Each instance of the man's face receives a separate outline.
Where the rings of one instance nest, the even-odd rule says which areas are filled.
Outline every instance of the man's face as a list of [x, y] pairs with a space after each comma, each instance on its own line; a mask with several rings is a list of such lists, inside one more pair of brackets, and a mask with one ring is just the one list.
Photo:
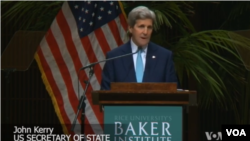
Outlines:
[[138, 46], [145, 46], [149, 43], [153, 29], [153, 21], [150, 19], [138, 19], [140, 20], [136, 20], [136, 22], [134, 26], [135, 27], [130, 27], [129, 25], [129, 30], [132, 35], [132, 39], [134, 43]]

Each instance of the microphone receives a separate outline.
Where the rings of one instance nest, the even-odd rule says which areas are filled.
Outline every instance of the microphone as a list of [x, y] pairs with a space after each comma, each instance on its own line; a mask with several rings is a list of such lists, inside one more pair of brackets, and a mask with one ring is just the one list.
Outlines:
[[141, 47], [138, 47], [137, 51], [133, 53], [130, 53], [122, 55], [107, 59], [92, 63], [85, 66], [79, 69], [82, 70], [83, 70], [90, 67], [94, 67], [93, 66], [102, 62], [104, 62], [116, 59], [124, 57], [135, 54], [139, 52], [139, 50], [143, 50], [142, 49]]

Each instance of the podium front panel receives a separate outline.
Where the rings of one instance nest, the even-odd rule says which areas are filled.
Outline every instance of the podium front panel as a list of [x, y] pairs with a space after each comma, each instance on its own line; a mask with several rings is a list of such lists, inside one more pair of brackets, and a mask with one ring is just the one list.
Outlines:
[[182, 141], [183, 127], [183, 111], [182, 106], [129, 106], [123, 105], [125, 106], [104, 106], [104, 133], [110, 135], [110, 140], [113, 141]]

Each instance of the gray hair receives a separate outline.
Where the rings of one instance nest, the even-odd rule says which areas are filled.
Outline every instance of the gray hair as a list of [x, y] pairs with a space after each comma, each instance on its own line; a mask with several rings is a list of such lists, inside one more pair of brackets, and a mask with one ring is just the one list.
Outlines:
[[135, 8], [128, 14], [128, 24], [130, 27], [134, 27], [134, 26], [136, 22], [136, 20], [141, 19], [151, 19], [153, 22], [154, 24], [155, 20], [155, 13], [151, 10], [144, 6], [139, 6]]

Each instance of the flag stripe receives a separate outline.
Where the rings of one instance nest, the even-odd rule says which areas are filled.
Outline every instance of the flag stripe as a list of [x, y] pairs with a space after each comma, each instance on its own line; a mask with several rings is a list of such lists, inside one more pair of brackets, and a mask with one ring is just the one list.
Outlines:
[[[56, 61], [58, 67], [58, 71], [61, 73], [60, 76], [62, 79], [63, 80], [59, 83], [63, 83], [64, 82], [68, 84], [66, 85], [65, 83], [65, 86], [60, 88], [66, 95], [69, 95], [68, 97], [70, 102], [73, 106], [73, 107], [77, 107], [77, 105], [76, 101], [78, 101], [78, 99], [74, 96], [76, 95], [70, 95], [70, 94], [75, 92], [73, 91], [72, 90], [72, 86], [73, 88], [71, 77], [70, 79], [70, 74], [65, 62], [63, 58], [69, 58], [62, 52], [61, 52], [55, 40], [56, 40], [52, 34], [53, 34], [51, 30], [51, 29], [48, 31], [49, 33], [46, 39], [47, 39], [47, 41], [48, 45], [53, 47], [53, 49], [51, 51], [54, 57], [58, 59], [54, 60]], [[73, 109], [76, 114], [76, 109], [73, 108]], [[57, 36], [56, 36], [57, 38], [59, 37]], [[64, 57], [62, 56], [63, 54], [64, 56]], [[58, 79], [58, 77], [55, 78]], [[61, 86], [63, 86], [62, 84]]]
[[116, 42], [115, 37], [113, 36], [111, 31], [108, 25], [107, 24], [103, 26], [102, 29], [103, 32], [106, 40], [107, 41], [110, 48], [111, 49], [113, 49], [117, 47], [118, 45]]
[[[92, 86], [94, 85], [89, 85], [89, 87], [86, 93], [86, 97], [87, 99], [85, 101], [86, 106], [85, 109], [86, 118], [89, 119], [87, 120], [92, 122], [90, 123], [98, 124], [103, 122], [102, 116], [103, 118], [103, 113], [100, 113], [98, 107], [100, 106], [96, 105], [94, 105], [93, 106], [92, 101], [88, 101], [92, 98], [91, 93], [92, 89], [93, 90]], [[87, 75], [84, 73], [80, 73], [81, 79], [81, 80], [85, 80], [83, 79], [87, 77], [85, 76], [81, 76], [83, 75]], [[96, 79], [95, 79], [91, 79], [90, 82], [90, 84], [97, 83], [92, 81], [96, 81]], [[96, 132], [94, 133], [98, 133], [100, 132]]]
[[[121, 13], [119, 16], [120, 23], [125, 31], [127, 31], [128, 27], [127, 22], [125, 18]], [[126, 35], [125, 33], [123, 36]], [[121, 35], [121, 37], [122, 37], [122, 36]]]
[[[97, 34], [94, 33], [96, 32], [93, 32], [88, 35], [90, 42], [92, 49], [93, 47], [94, 54], [97, 59], [97, 61], [101, 61], [101, 60], [105, 59], [104, 55], [102, 51], [102, 48], [100, 44], [97, 40], [97, 36], [100, 36]], [[99, 65], [101, 64], [97, 64], [95, 65]], [[97, 28], [96, 30], [98, 30]]]
[[[95, 105], [95, 106], [92, 105], [92, 101], [89, 101], [90, 98], [92, 98], [92, 96], [88, 97], [87, 95], [88, 99], [87, 101], [86, 99], [86, 107], [85, 109], [86, 115], [88, 115], [90, 116], [87, 116], [89, 123], [90, 121], [91, 125], [92, 123], [94, 127], [97, 127], [95, 128], [93, 128], [91, 129], [95, 131], [95, 133], [103, 133], [103, 128], [100, 124], [104, 123], [103, 122], [103, 114], [104, 113], [100, 112], [100, 108], [99, 105]], [[92, 113], [93, 110], [95, 114], [95, 117]]]
[[[56, 98], [57, 102], [56, 102], [59, 106], [57, 107], [60, 107], [60, 105], [63, 105], [63, 100], [62, 95], [60, 95], [59, 89], [57, 85], [56, 84], [55, 79], [54, 81], [52, 73], [47, 63], [47, 61], [46, 61], [42, 51], [41, 50], [40, 48], [38, 51], [39, 58], [44, 69], [45, 71], [46, 69], [46, 74], [45, 72], [46, 77], [50, 83], [50, 86], [54, 89], [50, 89], [52, 90], [54, 95], [57, 99]], [[71, 121], [69, 119], [64, 108], [59, 108], [61, 115], [64, 118], [62, 119], [68, 123]]]
[[[96, 117], [94, 116], [93, 111], [95, 111], [97, 110], [93, 110], [94, 105], [91, 104], [90, 106], [89, 103], [90, 102], [86, 102], [86, 107], [90, 107], [89, 108], [84, 110], [87, 111], [92, 111], [92, 112], [88, 113], [84, 113], [88, 116], [86, 117], [92, 117], [87, 119], [91, 119], [91, 123], [96, 123], [97, 125], [98, 121], [101, 122], [102, 122], [101, 119], [96, 119]], [[71, 26], [76, 24], [72, 23], [71, 23], [67, 21], [65, 21], [66, 23], [67, 22], [70, 27], [71, 25], [70, 29], [72, 33], [72, 29], [74, 29], [76, 28]], [[70, 31], [67, 33], [62, 33], [65, 35], [69, 35], [71, 34]], [[89, 98], [88, 94], [88, 93], [86, 94], [87, 100], [88, 101], [88, 99], [92, 99], [91, 98], [91, 97]], [[94, 114], [100, 116], [101, 118], [102, 114], [97, 114], [100, 112], [97, 112]], [[87, 78], [85, 73], [83, 76], [84, 77], [79, 77], [82, 78]], [[90, 85], [88, 89], [92, 91], [92, 89]], [[67, 17], [71, 17], [73, 15], [70, 15], [67, 13], [68, 14]], [[85, 84], [81, 83], [81, 84], [83, 88]], [[71, 50], [75, 48], [73, 48], [71, 49], [67, 49], [71, 51], [73, 51]], [[68, 28], [64, 27], [63, 27], [64, 30]], [[70, 39], [70, 37], [67, 37], [67, 39]], [[74, 46], [75, 45], [70, 45], [70, 46]], [[63, 22], [61, 23], [64, 23], [64, 20]], [[82, 93], [79, 94], [82, 95]], [[62, 12], [65, 13], [67, 12]], [[79, 79], [82, 80], [84, 79]], [[79, 81], [82, 82], [84, 81]], [[75, 37], [74, 35], [73, 37]], [[79, 38], [78, 40], [80, 40]], [[67, 46], [69, 47], [69, 45]], [[73, 55], [72, 57], [74, 57]]]
[[[70, 54], [70, 58], [71, 60], [74, 59], [73, 61], [68, 64], [73, 65], [74, 63], [74, 66], [70, 66], [70, 67], [74, 67], [76, 69], [74, 70], [76, 73], [73, 73], [74, 75], [78, 73], [77, 72], [80, 68], [82, 65], [77, 52], [76, 47], [74, 44], [73, 39], [72, 40], [73, 34], [72, 36], [71, 31], [69, 25], [70, 24], [61, 24], [63, 23], [67, 23], [67, 22], [64, 15], [63, 14], [62, 10], [61, 12], [59, 12], [57, 17], [57, 21], [61, 21], [59, 22], [57, 22], [59, 27], [60, 27], [60, 30], [57, 31], [62, 33], [60, 34], [63, 35], [64, 39], [61, 40], [61, 42], [64, 41], [66, 42], [66, 45], [63, 45], [59, 47], [62, 48], [62, 49], [66, 47], [69, 50], [65, 51], [65, 52]], [[56, 26], [55, 27], [56, 29]]]
[[[76, 73], [70, 73], [72, 80], [72, 84], [74, 91], [74, 93], [70, 93], [70, 95], [72, 95], [74, 99], [74, 101], [80, 100], [78, 96], [80, 95], [78, 91], [78, 75], [77, 77], [80, 66], [82, 66], [82, 65], [77, 52], [76, 47], [73, 41], [71, 32], [68, 24], [60, 24], [63, 23], [67, 23], [67, 22], [63, 14], [63, 12], [59, 12], [58, 16], [57, 17], [57, 21], [62, 21], [60, 22], [56, 22], [54, 23], [59, 23], [58, 25], [54, 24], [56, 25], [51, 29], [59, 29], [53, 33], [59, 33], [56, 39], [58, 40], [57, 42], [62, 53], [63, 51], [64, 53], [64, 59], [69, 70]], [[60, 29], [56, 28], [59, 27], [60, 27]], [[75, 104], [77, 103], [75, 102], [74, 102]], [[62, 36], [64, 37], [61, 37]], [[65, 40], [66, 39], [68, 40]], [[64, 41], [66, 42], [63, 42]]]
[[[41, 46], [39, 46], [37, 53], [35, 55], [35, 59], [37, 62], [37, 64], [41, 72], [41, 76], [44, 83], [46, 87], [46, 89], [48, 92], [52, 100], [52, 102], [55, 108], [55, 111], [58, 116], [59, 120], [62, 125], [63, 131], [65, 134], [69, 134], [68, 129], [69, 127], [70, 129], [70, 125], [69, 123], [66, 127], [65, 121], [66, 122], [69, 120], [68, 117], [64, 120], [63, 118], [66, 114], [64, 109], [59, 108], [59, 104], [58, 104], [52, 88], [51, 87], [51, 86], [48, 80], [45, 72], [43, 66], [41, 59], [42, 58], [43, 58], [43, 63], [44, 62], [44, 60], [45, 60], [43, 55], [41, 55], [41, 57], [39, 57], [39, 54], [42, 54], [41, 49], [40, 50]], [[61, 102], [61, 97], [57, 98], [60, 100], [57, 100]], [[72, 133], [71, 131], [70, 135]], [[44, 63], [45, 64], [46, 64], [48, 63]], [[64, 112], [61, 112], [62, 111]]]
[[123, 44], [122, 40], [121, 39], [119, 35], [118, 37], [119, 33], [117, 29], [118, 29], [116, 22], [113, 20], [114, 21], [110, 21], [108, 24], [109, 28], [110, 28], [113, 35], [117, 35], [117, 37], [115, 37], [116, 43], [119, 45]]
[[[71, 102], [70, 105], [72, 105], [74, 110], [74, 114], [75, 114], [77, 109], [73, 107], [77, 107], [78, 103], [75, 101], [78, 101], [78, 99], [76, 95], [77, 91], [77, 72], [75, 73], [69, 73], [67, 76], [67, 70], [70, 71], [75, 71], [74, 68], [73, 62], [69, 53], [61, 48], [67, 48], [65, 47], [64, 36], [63, 38], [60, 30], [59, 27], [58, 29], [59, 25], [58, 26], [56, 21], [55, 23], [55, 27], [53, 25], [51, 26], [55, 28], [52, 28], [51, 29], [53, 33], [57, 38], [55, 38], [55, 39], [57, 43], [59, 48], [58, 48], [63, 56], [64, 56], [63, 59], [65, 63], [65, 67], [64, 68], [60, 67], [61, 70], [65, 70], [66, 73], [62, 73], [61, 75], [62, 75], [66, 85], [67, 82], [67, 86], [62, 90], [66, 91], [64, 93], [68, 95], [70, 102]], [[78, 118], [78, 122], [81, 123], [80, 118], [79, 116]]]
[[[95, 54], [90, 42], [88, 35], [87, 37], [83, 37], [81, 40], [82, 43], [86, 53], [87, 52], [88, 52], [87, 57], [91, 63], [97, 62], [98, 60], [94, 54]], [[97, 79], [100, 85], [101, 80], [100, 77], [98, 77], [101, 72], [101, 68], [99, 64], [95, 66], [95, 69], [94, 74], [95, 74]]]
[[[108, 44], [106, 38], [105, 40], [105, 36], [103, 32], [102, 28], [98, 28], [100, 29], [96, 29], [94, 32], [96, 36], [97, 34], [96, 38], [98, 42], [99, 43], [103, 53], [103, 56], [109, 51], [110, 51], [110, 48]], [[103, 58], [99, 58], [99, 61], [105, 59], [105, 57], [102, 57]]]
[[[54, 93], [56, 97], [59, 97], [60, 93], [65, 93], [62, 86], [65, 85], [64, 80], [63, 82], [62, 76], [56, 62], [55, 63], [54, 58], [48, 44], [47, 40], [44, 40], [44, 42], [42, 42], [43, 48], [41, 48], [43, 53], [47, 53], [43, 55], [45, 56], [44, 57], [47, 63], [48, 62], [49, 62], [48, 65], [51, 70], [51, 76], [47, 76], [50, 82], [56, 82], [52, 86], [55, 90], [55, 86], [59, 86], [58, 87]], [[65, 111], [66, 114], [69, 119], [69, 121], [64, 119], [67, 117], [65, 116], [63, 116], [63, 119], [68, 122], [65, 123], [66, 125], [73, 122], [74, 109], [70, 106], [69, 98], [67, 94], [67, 92], [65, 95], [61, 95], [62, 97], [62, 102], [60, 106], [60, 107], [64, 107]], [[47, 35], [46, 37], [50, 39], [51, 39], [50, 36]], [[51, 34], [50, 30], [49, 29], [48, 34]], [[45, 72], [48, 74], [49, 74], [49, 72]], [[78, 120], [77, 123], [78, 124], [79, 124]], [[46, 51], [46, 52], [44, 51], [45, 49]], [[77, 131], [77, 130], [78, 129], [74, 130]], [[54, 49], [54, 46], [53, 47]], [[49, 49], [46, 49], [47, 48]]]
[[[64, 106], [66, 107], [64, 108], [59, 108], [60, 114], [64, 121], [63, 126], [65, 126], [66, 125], [67, 129], [70, 128], [70, 124], [65, 124], [68, 123], [70, 123], [70, 117], [68, 116], [70, 111], [71, 110], [67, 107], [66, 106], [68, 106], [63, 104], [66, 103], [65, 96], [64, 98], [61, 94], [60, 96], [60, 90], [57, 85], [55, 79], [53, 79], [54, 77], [54, 75], [50, 68], [51, 68], [52, 65], [53, 67], [53, 63], [48, 64], [46, 63], [50, 60], [48, 59], [51, 58], [53, 59], [53, 57], [48, 51], [44, 52], [41, 50], [43, 49], [46, 49], [47, 45], [46, 40], [44, 39], [41, 44], [43, 44], [43, 48], [42, 48], [38, 51], [39, 59], [41, 60], [41, 64], [45, 67], [43, 67], [46, 73], [45, 72], [46, 77], [50, 83], [51, 88], [54, 88], [50, 90], [53, 91], [53, 96], [51, 95], [52, 98], [54, 95], [57, 99], [56, 103], [55, 101], [53, 102], [54, 104], [57, 103], [58, 105], [58, 107]], [[68, 130], [65, 132], [69, 132]]]
[[[118, 38], [119, 37], [120, 37], [123, 43], [128, 41], [128, 37], [126, 32], [126, 28], [120, 27], [118, 28], [119, 34]], [[122, 25], [122, 23], [120, 17], [119, 17], [115, 19], [116, 25]]]

